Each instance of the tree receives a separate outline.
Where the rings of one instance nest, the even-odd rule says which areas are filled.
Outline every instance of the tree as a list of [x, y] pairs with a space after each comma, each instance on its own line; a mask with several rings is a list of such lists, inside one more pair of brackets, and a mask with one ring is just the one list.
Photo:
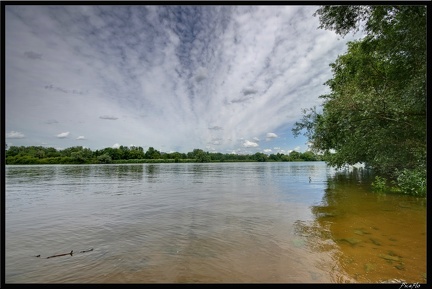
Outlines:
[[256, 152], [253, 156], [253, 159], [259, 162], [266, 162], [268, 158], [269, 157], [265, 154], [260, 152]]
[[338, 57], [334, 63], [330, 64], [334, 77], [325, 83], [330, 89], [330, 94], [319, 96], [324, 100], [321, 113], [315, 108], [305, 109], [303, 119], [297, 123], [293, 129], [294, 136], [305, 130], [305, 134], [313, 145], [313, 150], [324, 152], [329, 164], [338, 167], [359, 162], [366, 163], [375, 169], [378, 173], [390, 176], [404, 169], [413, 170], [426, 165], [426, 6], [358, 6], [325, 6], [318, 9], [315, 15], [319, 15], [322, 28], [333, 30], [344, 37], [348, 32], [359, 28], [363, 20], [366, 35], [363, 39], [349, 42], [347, 53]]
[[126, 146], [122, 146], [122, 145], [117, 149], [119, 150], [120, 158], [120, 159], [124, 159], [126, 160], [130, 158], [130, 151], [128, 147]]
[[123, 157], [122, 156], [121, 152], [119, 148], [113, 148], [107, 147], [109, 148], [105, 148], [105, 150], [110, 156], [112, 160], [119, 160]]
[[71, 154], [71, 158], [72, 158], [74, 162], [80, 163], [84, 163], [86, 162], [86, 158], [85, 157], [81, 151], [77, 151], [79, 152], [72, 152]]
[[99, 162], [100, 163], [111, 163], [112, 160], [109, 154], [105, 153], [97, 157], [97, 159]]
[[200, 149], [194, 149], [192, 153], [193, 157], [198, 162], [208, 162], [210, 161], [210, 157], [209, 154]]
[[153, 147], [149, 147], [149, 148], [145, 154], [145, 158], [148, 159], [160, 159], [161, 155], [159, 151], [154, 149]]
[[301, 153], [294, 150], [290, 152], [289, 155], [291, 161], [300, 161], [302, 160], [301, 155], [302, 155]]
[[47, 148], [46, 149], [46, 156], [50, 158], [51, 157], [59, 157], [60, 155], [60, 154], [55, 148], [51, 147]]
[[129, 158], [132, 159], [140, 159], [144, 158], [144, 152], [142, 147], [138, 147], [132, 146], [130, 149], [129, 154]]
[[315, 154], [311, 151], [308, 151], [304, 152], [301, 156], [301, 158], [305, 161], [317, 161], [317, 158]]
[[35, 153], [35, 157], [40, 158], [38, 159], [45, 158], [45, 150], [43, 149], [38, 149]]
[[276, 154], [270, 154], [268, 157], [269, 160], [276, 161], [280, 161], [280, 154], [278, 153], [279, 154], [274, 155]]

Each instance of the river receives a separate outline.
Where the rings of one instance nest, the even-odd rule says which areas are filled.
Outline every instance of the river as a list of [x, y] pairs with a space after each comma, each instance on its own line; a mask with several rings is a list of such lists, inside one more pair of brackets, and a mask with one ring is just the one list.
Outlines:
[[[275, 162], [271, 163], [207, 163], [92, 165], [11, 165], [5, 167], [5, 283], [277, 283], [376, 283], [396, 279], [410, 283], [426, 283], [426, 200], [409, 196], [373, 193], [370, 187], [370, 176], [366, 170], [335, 171], [323, 162]], [[71, 252], [72, 254], [46, 258]]]

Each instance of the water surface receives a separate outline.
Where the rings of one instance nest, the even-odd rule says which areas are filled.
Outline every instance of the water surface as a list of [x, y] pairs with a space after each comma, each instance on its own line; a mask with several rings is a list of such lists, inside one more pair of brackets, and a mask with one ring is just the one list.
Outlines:
[[[299, 163], [238, 163], [170, 164], [74, 165], [6, 166], [5, 283], [289, 283], [376, 282], [396, 278], [411, 282], [425, 282], [426, 262], [426, 205], [424, 199], [371, 193], [367, 175], [337, 173], [322, 162], [303, 162]], [[52, 255], [66, 253], [73, 250], [75, 254], [46, 259]], [[92, 247], [92, 251], [79, 253]]]

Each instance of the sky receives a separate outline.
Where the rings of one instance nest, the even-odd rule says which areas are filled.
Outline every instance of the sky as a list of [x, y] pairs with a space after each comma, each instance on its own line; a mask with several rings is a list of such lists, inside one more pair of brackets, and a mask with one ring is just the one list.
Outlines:
[[318, 29], [319, 19], [312, 14], [320, 7], [311, 5], [299, 6], [221, 6], [215, 5], [189, 6], [65, 5], [47, 6], [5, 5], [5, 135], [7, 146], [42, 146], [60, 149], [76, 146], [82, 146], [94, 150], [108, 147], [131, 146], [152, 147], [163, 152], [189, 152], [196, 148], [211, 152], [246, 154], [261, 152], [270, 154], [308, 151], [308, 141], [304, 136], [294, 137], [291, 130], [296, 121], [301, 120], [303, 108], [319, 107], [323, 100], [318, 97], [330, 91], [323, 83], [333, 76], [329, 64], [346, 51], [346, 42], [358, 38], [351, 34], [343, 38], [330, 31]]

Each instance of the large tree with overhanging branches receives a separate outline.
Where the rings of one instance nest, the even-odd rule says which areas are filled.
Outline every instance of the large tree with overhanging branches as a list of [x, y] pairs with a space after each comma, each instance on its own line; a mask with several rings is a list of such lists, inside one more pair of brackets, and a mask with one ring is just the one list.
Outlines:
[[427, 6], [389, 6], [337, 5], [320, 7], [314, 15], [319, 17], [320, 28], [332, 30], [342, 36], [363, 28], [365, 36], [359, 40], [348, 42], [347, 52], [330, 64], [334, 77], [325, 83], [330, 89], [330, 93], [319, 97], [323, 99], [322, 109], [312, 108], [304, 109], [304, 117], [293, 127], [293, 132], [296, 136], [303, 132], [309, 139], [314, 149], [325, 153], [329, 164], [338, 167], [359, 162], [368, 164], [380, 174], [397, 178], [403, 172], [423, 172], [426, 177], [426, 109], [427, 105], [426, 76], [427, 57], [426, 40]]

